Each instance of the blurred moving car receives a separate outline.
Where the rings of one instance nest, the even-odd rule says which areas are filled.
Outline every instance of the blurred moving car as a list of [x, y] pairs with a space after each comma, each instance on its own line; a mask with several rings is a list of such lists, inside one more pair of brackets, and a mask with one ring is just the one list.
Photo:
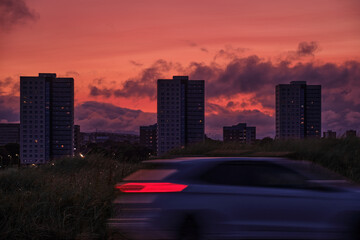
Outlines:
[[293, 239], [359, 239], [360, 225], [360, 188], [347, 180], [313, 163], [276, 158], [183, 158], [176, 159], [144, 161], [144, 167], [127, 177], [116, 186], [120, 194], [113, 203], [114, 210], [113, 218], [109, 219], [108, 226], [112, 232], [120, 232], [130, 239]]

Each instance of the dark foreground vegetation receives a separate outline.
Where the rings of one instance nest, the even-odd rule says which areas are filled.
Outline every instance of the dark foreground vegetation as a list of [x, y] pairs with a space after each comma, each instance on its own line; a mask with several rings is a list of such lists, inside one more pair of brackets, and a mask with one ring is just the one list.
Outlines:
[[[113, 154], [110, 150], [104, 150], [88, 154], [85, 158], [69, 158], [58, 160], [47, 165], [27, 168], [8, 168], [0, 171], [0, 239], [108, 239], [106, 228], [106, 220], [111, 214], [111, 202], [115, 196], [114, 185], [131, 172], [137, 169], [140, 165], [139, 161], [143, 159], [129, 156], [119, 158], [120, 153]], [[316, 162], [355, 181], [360, 182], [360, 138], [348, 138], [346, 139], [324, 139], [300, 141], [273, 141], [269, 139], [265, 139], [253, 145], [242, 145], [234, 143], [225, 144], [221, 142], [208, 140], [204, 143], [195, 145], [187, 148], [172, 151], [167, 157], [184, 156], [285, 156], [295, 159], [305, 159]]]
[[138, 168], [139, 163], [133, 162], [120, 162], [111, 158], [105, 158], [100, 155], [92, 155], [85, 158], [68, 158], [56, 161], [48, 165], [21, 169], [7, 169], [0, 172], [0, 239], [106, 239], [106, 219], [111, 215], [111, 203], [115, 194], [114, 185], [132, 171]]

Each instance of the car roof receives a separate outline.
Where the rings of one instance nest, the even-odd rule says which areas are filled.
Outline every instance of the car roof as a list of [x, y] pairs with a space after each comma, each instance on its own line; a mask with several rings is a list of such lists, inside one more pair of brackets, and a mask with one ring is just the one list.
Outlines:
[[143, 163], [159, 163], [159, 164], [163, 163], [167, 164], [176, 163], [193, 163], [208, 162], [212, 162], [233, 161], [267, 161], [272, 162], [277, 161], [275, 162], [282, 161], [293, 161], [284, 158], [268, 157], [180, 157], [182, 158], [166, 159], [160, 159], [143, 161]]
[[270, 163], [277, 164], [297, 172], [304, 176], [308, 177], [310, 179], [332, 179], [336, 180], [345, 179], [342, 175], [337, 174], [332, 171], [321, 166], [314, 162], [303, 160], [293, 160], [285, 158], [273, 157], [180, 157], [182, 158], [167, 159], [163, 159], [151, 160], [143, 161], [143, 163], [166, 165], [196, 165], [200, 164], [200, 166], [205, 165], [210, 165], [223, 162], [229, 162], [234, 161], [239, 162], [243, 162], [247, 164], [250, 162], [257, 163], [255, 162], [262, 163], [266, 162]]

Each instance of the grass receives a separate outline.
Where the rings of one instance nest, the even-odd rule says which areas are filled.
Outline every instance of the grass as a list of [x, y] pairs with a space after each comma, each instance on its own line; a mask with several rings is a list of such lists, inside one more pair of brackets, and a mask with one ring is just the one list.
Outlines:
[[84, 159], [80, 158], [69, 158], [60, 160], [47, 165], [34, 168], [18, 169], [9, 169], [0, 173], [0, 239], [106, 239], [106, 219], [111, 215], [111, 202], [115, 195], [114, 185], [124, 177], [138, 167], [139, 163], [121, 163], [108, 158], [104, 158], [100, 155], [93, 155]]
[[[0, 171], [0, 239], [107, 239], [106, 220], [111, 216], [111, 203], [115, 196], [114, 185], [130, 173], [139, 168], [140, 163], [134, 162], [128, 162], [108, 156], [94, 154], [83, 158], [65, 158], [40, 167], [18, 169], [14, 168]], [[224, 143], [217, 141], [210, 141], [190, 146], [184, 149], [176, 149], [172, 151], [165, 157], [188, 156], [283, 156], [295, 159], [306, 159], [320, 164], [355, 181], [360, 182], [360, 138], [347, 138], [345, 139], [313, 139], [298, 141], [272, 141], [262, 142], [252, 145], [244, 145], [236, 143]]]

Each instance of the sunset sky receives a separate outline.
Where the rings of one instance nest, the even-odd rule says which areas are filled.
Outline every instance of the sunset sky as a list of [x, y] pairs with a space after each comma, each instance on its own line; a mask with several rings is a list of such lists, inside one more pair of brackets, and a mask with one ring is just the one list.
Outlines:
[[334, 130], [341, 134], [348, 129], [360, 130], [360, 0], [248, 0], [181, 0], [127, 0], [0, 0], [0, 122], [19, 122], [19, 76], [36, 76], [40, 73], [56, 73], [60, 77], [73, 77], [75, 81], [75, 124], [80, 124], [82, 131], [139, 132], [139, 125], [149, 125], [156, 122], [156, 80], [160, 78], [170, 78], [174, 75], [187, 75], [192, 79], [204, 79], [206, 86], [206, 134], [211, 137], [221, 138], [223, 126], [245, 122], [251, 126], [257, 126], [257, 138], [275, 135], [275, 85], [296, 80], [322, 85], [322, 131]]

